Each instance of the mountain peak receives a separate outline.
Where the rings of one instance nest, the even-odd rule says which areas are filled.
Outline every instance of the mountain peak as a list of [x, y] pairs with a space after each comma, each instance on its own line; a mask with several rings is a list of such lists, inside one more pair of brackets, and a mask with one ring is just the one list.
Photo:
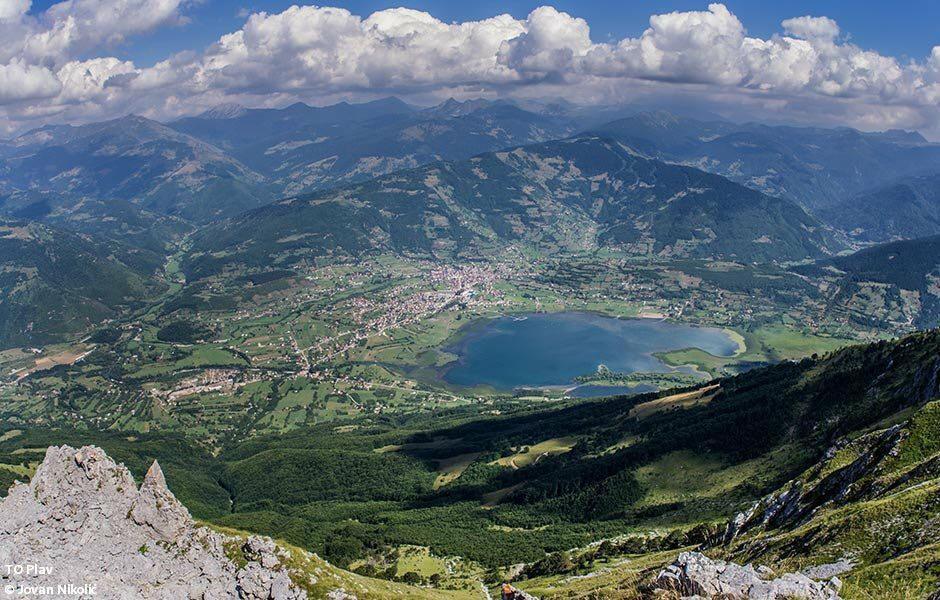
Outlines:
[[[27, 572], [17, 577], [18, 585], [66, 586], [80, 582], [107, 581], [106, 597], [195, 597], [306, 600], [307, 594], [293, 583], [286, 564], [287, 554], [269, 540], [250, 536], [247, 541], [199, 527], [166, 486], [161, 467], [154, 461], [138, 491], [128, 468], [114, 462], [102, 449], [90, 445], [79, 449], [65, 446], [50, 447], [30, 483], [16, 483], [0, 505], [0, 545], [9, 564], [56, 565], [52, 571]], [[227, 555], [225, 547], [238, 544], [249, 562], [240, 567]], [[95, 591], [84, 591], [82, 595], [94, 595]]]
[[166, 481], [162, 470], [157, 460], [154, 460], [151, 466], [146, 473], [142, 486], [166, 488]]
[[890, 129], [880, 133], [883, 138], [892, 140], [898, 142], [917, 144], [925, 144], [929, 142], [917, 131], [910, 131], [899, 129]]
[[237, 103], [220, 103], [201, 113], [198, 117], [205, 119], [213, 119], [220, 120], [237, 118], [246, 114], [248, 109], [242, 105]]
[[482, 109], [492, 106], [494, 102], [486, 99], [480, 98], [459, 101], [451, 97], [443, 102], [426, 110], [430, 114], [453, 117], [463, 116]]

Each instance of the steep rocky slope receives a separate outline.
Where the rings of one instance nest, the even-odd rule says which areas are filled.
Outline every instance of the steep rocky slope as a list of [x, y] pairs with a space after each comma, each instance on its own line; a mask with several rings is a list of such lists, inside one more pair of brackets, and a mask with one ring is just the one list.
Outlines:
[[296, 600], [308, 597], [292, 580], [285, 565], [289, 557], [269, 540], [253, 537], [244, 543], [244, 554], [252, 559], [239, 566], [230, 558], [231, 546], [239, 542], [197, 525], [168, 489], [158, 463], [153, 464], [139, 489], [127, 469], [109, 459], [101, 449], [89, 446], [79, 449], [63, 446], [49, 448], [44, 460], [29, 484], [16, 483], [0, 507], [0, 563], [25, 567], [25, 573], [0, 574], [3, 584], [26, 589], [67, 586], [85, 590], [87, 595], [109, 598], [244, 598]]
[[114, 462], [99, 447], [50, 447], [29, 483], [16, 483], [0, 505], [0, 564], [18, 566], [0, 573], [0, 586], [53, 597], [137, 598], [177, 600], [181, 599], [300, 600], [322, 598], [356, 600], [396, 598], [423, 600], [434, 598], [463, 599], [474, 596], [452, 592], [435, 592], [361, 577], [340, 571], [310, 553], [257, 536], [249, 536], [233, 531], [222, 532], [198, 525], [167, 487], [160, 465], [154, 462], [139, 488], [127, 468]]
[[741, 561], [760, 561], [827, 574], [840, 574], [857, 592], [866, 591], [873, 597], [923, 597], [940, 589], [940, 400], [934, 401], [839, 439], [818, 463], [729, 522], [722, 545], [726, 555]]
[[713, 560], [698, 552], [686, 552], [681, 554], [676, 561], [661, 571], [656, 578], [653, 589], [680, 594], [684, 598], [688, 597], [703, 598], [720, 598], [724, 600], [764, 599], [769, 600], [796, 598], [808, 600], [838, 600], [841, 582], [835, 577], [826, 582], [818, 582], [802, 573], [787, 573], [777, 578], [771, 569], [764, 567], [743, 566], [718, 560]]

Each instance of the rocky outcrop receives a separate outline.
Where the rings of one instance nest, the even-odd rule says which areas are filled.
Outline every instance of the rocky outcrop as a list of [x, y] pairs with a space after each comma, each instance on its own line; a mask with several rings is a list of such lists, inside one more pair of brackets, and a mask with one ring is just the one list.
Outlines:
[[[746, 511], [738, 514], [727, 524], [722, 542], [727, 544], [745, 532], [758, 527], [772, 530], [784, 527], [793, 527], [809, 519], [822, 507], [841, 504], [858, 498], [876, 495], [880, 490], [871, 489], [870, 480], [885, 459], [894, 455], [904, 433], [900, 425], [874, 433], [852, 443], [862, 447], [856, 459], [849, 464], [819, 478], [811, 471], [806, 478], [794, 479], [780, 490], [769, 495], [756, 503]], [[833, 446], [815, 470], [822, 470], [841, 447]]]
[[[127, 468], [114, 462], [100, 448], [88, 446], [78, 449], [65, 446], [50, 448], [29, 484], [16, 483], [0, 505], [0, 565], [14, 565], [0, 572], [0, 585], [49, 590], [45, 596], [70, 597], [222, 600], [305, 600], [307, 594], [292, 581], [287, 566], [288, 555], [269, 539], [258, 537], [241, 538], [226, 536], [195, 524], [188, 511], [168, 489], [160, 466], [154, 461], [139, 489]], [[240, 558], [238, 566], [232, 558], [237, 554]]]
[[682, 598], [720, 598], [724, 600], [789, 600], [794, 599], [817, 600], [837, 600], [841, 582], [835, 577], [824, 583], [815, 581], [802, 574], [789, 573], [774, 579], [772, 571], [764, 567], [742, 566], [737, 564], [711, 559], [698, 552], [681, 553], [675, 562], [660, 572], [653, 585], [653, 596], [668, 597], [678, 595]]

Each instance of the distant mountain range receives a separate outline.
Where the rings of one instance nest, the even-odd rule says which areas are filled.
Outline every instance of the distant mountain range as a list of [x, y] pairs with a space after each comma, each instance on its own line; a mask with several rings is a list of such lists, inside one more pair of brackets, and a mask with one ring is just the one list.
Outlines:
[[[136, 115], [83, 126], [48, 126], [0, 143], [0, 217], [43, 230], [74, 233], [65, 239], [100, 257], [119, 281], [151, 278], [191, 233], [182, 264], [190, 278], [215, 273], [226, 266], [265, 268], [332, 254], [354, 256], [363, 252], [398, 252], [460, 257], [518, 241], [547, 249], [591, 250], [611, 246], [641, 255], [727, 259], [750, 263], [816, 260], [868, 244], [940, 234], [940, 146], [909, 132], [862, 133], [851, 129], [824, 129], [745, 124], [609, 107], [590, 111], [557, 102], [527, 110], [506, 101], [450, 100], [429, 109], [388, 98], [367, 103], [312, 107], [300, 103], [281, 109], [255, 109], [223, 104], [198, 115], [163, 124]], [[59, 264], [18, 262], [27, 255], [22, 247], [4, 257], [6, 274], [31, 272], [52, 291]], [[24, 332], [31, 320], [7, 299], [23, 292], [20, 285], [2, 294], [12, 331]], [[62, 298], [98, 296], [71, 288]], [[91, 306], [113, 307], [113, 301], [94, 301]], [[115, 289], [140, 290], [140, 285], [120, 285]]]
[[49, 126], [0, 143], [0, 212], [34, 218], [87, 199], [124, 200], [143, 210], [201, 223], [231, 216], [284, 196], [327, 188], [442, 159], [453, 160], [504, 147], [563, 137], [577, 129], [572, 121], [528, 112], [506, 102], [450, 101], [424, 111], [392, 98], [363, 104], [341, 104], [320, 108], [297, 104], [281, 109], [249, 109], [229, 104], [165, 125], [136, 115], [84, 126]]
[[[940, 173], [940, 145], [930, 143], [917, 133], [901, 131], [866, 133], [846, 128], [830, 129], [731, 123], [724, 121], [701, 121], [663, 112], [649, 112], [614, 121], [594, 128], [651, 157], [695, 166], [772, 195], [790, 198], [812, 211], [819, 211], [833, 226], [850, 230], [842, 220], [843, 213], [836, 208], [852, 201], [857, 195], [896, 182], [899, 178]], [[882, 197], [876, 200], [881, 212], [890, 207], [891, 199]], [[940, 203], [934, 194], [930, 200], [935, 208]]]
[[224, 108], [197, 117], [184, 119], [170, 124], [175, 130], [209, 141], [264, 175], [278, 193], [287, 195], [313, 191], [364, 180], [398, 170], [415, 167], [438, 160], [457, 160], [501, 148], [563, 137], [578, 129], [573, 121], [529, 112], [509, 103], [478, 100], [459, 102], [452, 99], [429, 109], [417, 109], [397, 99], [388, 99], [354, 105], [343, 103], [322, 108], [298, 104], [279, 110]]
[[205, 275], [235, 262], [255, 266], [302, 260], [303, 251], [313, 255], [352, 254], [374, 251], [413, 252], [444, 256], [472, 252], [482, 247], [518, 241], [534, 243], [546, 248], [589, 250], [612, 245], [640, 254], [685, 257], [720, 257], [746, 261], [797, 260], [818, 257], [842, 248], [823, 226], [792, 201], [768, 196], [698, 169], [651, 160], [608, 138], [589, 135], [479, 155], [464, 161], [436, 163], [327, 192], [285, 200], [206, 227], [192, 236], [193, 246], [185, 266], [190, 275]]
[[265, 186], [264, 178], [212, 145], [142, 117], [130, 116], [119, 119], [80, 127], [60, 126], [43, 128], [19, 137], [0, 148], [0, 187], [14, 201], [26, 192], [54, 194], [58, 205], [70, 204], [86, 198], [128, 200], [143, 209], [162, 214], [178, 216], [193, 221], [204, 221], [230, 215], [259, 205], [273, 198]]
[[227, 218], [283, 197], [329, 189], [441, 160], [453, 161], [500, 149], [564, 138], [583, 130], [614, 139], [648, 158], [691, 166], [723, 176], [764, 193], [792, 199], [836, 229], [855, 233], [863, 243], [940, 233], [936, 224], [940, 208], [936, 180], [940, 175], [940, 145], [928, 143], [919, 134], [899, 131], [866, 134], [855, 130], [739, 124], [718, 120], [699, 120], [662, 111], [631, 112], [629, 108], [600, 107], [593, 111], [559, 103], [526, 110], [506, 101], [471, 100], [460, 102], [452, 99], [424, 110], [392, 97], [362, 104], [341, 103], [324, 107], [295, 104], [282, 109], [252, 109], [230, 104], [217, 106], [197, 116], [162, 124], [135, 115], [85, 126], [49, 126], [0, 143], [0, 213], [30, 218], [84, 199], [123, 200], [151, 213], [177, 217], [197, 224]]

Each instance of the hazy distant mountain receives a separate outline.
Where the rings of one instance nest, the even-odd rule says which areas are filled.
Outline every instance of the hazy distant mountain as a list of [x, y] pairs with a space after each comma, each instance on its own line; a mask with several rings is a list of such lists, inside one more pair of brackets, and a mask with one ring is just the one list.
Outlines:
[[[22, 202], [31, 195], [54, 194], [57, 208], [82, 200], [122, 199], [154, 214], [175, 216], [197, 223], [228, 217], [279, 197], [327, 189], [442, 160], [462, 160], [484, 152], [567, 137], [587, 124], [630, 111], [630, 107], [600, 108], [593, 112], [557, 103], [529, 111], [507, 101], [450, 100], [423, 110], [393, 97], [366, 103], [313, 107], [298, 103], [282, 109], [251, 109], [229, 103], [166, 125], [134, 116], [83, 126], [50, 126], [0, 143], [0, 195], [10, 199], [0, 210], [11, 216], [14, 209], [43, 213], [43, 203], [29, 209]], [[856, 196], [916, 176], [939, 172], [940, 145], [927, 143], [920, 135], [906, 132], [862, 133], [854, 130], [767, 126], [692, 119], [661, 111], [636, 114], [591, 128], [651, 158], [694, 166], [771, 195], [785, 196], [822, 215], [829, 224], [844, 229], [873, 228], [851, 223], [849, 207], [835, 209]], [[925, 230], [906, 233], [872, 233], [870, 239], [925, 234]]]
[[492, 101], [484, 99], [474, 99], [463, 101], [458, 101], [453, 98], [449, 99], [435, 106], [429, 108], [422, 111], [423, 114], [431, 116], [457, 117], [469, 114], [478, 110], [482, 110], [493, 107], [495, 105], [510, 105], [510, 103], [502, 101]]
[[0, 348], [16, 344], [39, 344], [54, 340], [59, 336], [84, 330], [106, 318], [116, 316], [121, 308], [130, 304], [161, 284], [152, 278], [153, 257], [142, 251], [119, 246], [35, 223], [0, 220]]
[[[917, 133], [894, 131], [879, 133], [865, 133], [846, 128], [829, 129], [751, 124], [737, 124], [721, 121], [702, 121], [681, 117], [665, 112], [644, 113], [598, 126], [596, 130], [612, 136], [640, 152], [667, 161], [693, 165], [772, 195], [788, 197], [813, 210], [829, 208], [854, 195], [909, 175], [937, 172], [940, 167], [940, 145], [929, 143]], [[840, 227], [837, 214], [827, 222]]]
[[229, 119], [241, 117], [247, 113], [248, 109], [240, 104], [234, 103], [224, 103], [215, 106], [198, 115], [200, 119]]
[[902, 238], [918, 238], [940, 233], [940, 173], [926, 176], [904, 178], [890, 184], [852, 197], [832, 207], [819, 211], [820, 218], [832, 223], [839, 223], [840, 227], [852, 233], [854, 237], [867, 241], [879, 242]]
[[89, 200], [119, 199], [129, 201], [143, 210], [199, 223], [227, 217], [263, 204], [281, 196], [324, 189], [439, 160], [453, 160], [496, 149], [566, 136], [576, 129], [571, 121], [532, 113], [505, 102], [449, 100], [437, 106], [421, 110], [393, 97], [366, 103], [313, 107], [298, 103], [282, 109], [250, 109], [234, 104], [219, 105], [195, 117], [188, 117], [166, 125], [135, 116], [81, 126], [49, 126], [0, 143], [0, 214], [43, 217], [54, 209]]
[[194, 275], [210, 273], [227, 264], [254, 266], [301, 260], [304, 255], [355, 254], [376, 250], [448, 255], [515, 241], [530, 241], [546, 248], [592, 249], [601, 246], [616, 246], [641, 254], [732, 258], [746, 261], [795, 260], [824, 255], [834, 242], [820, 224], [792, 201], [770, 197], [717, 176], [692, 168], [647, 159], [608, 138], [585, 136], [485, 154], [463, 161], [437, 163], [327, 192], [278, 202], [197, 232], [187, 268]]
[[297, 103], [281, 109], [243, 109], [234, 110], [229, 106], [216, 107], [198, 116], [182, 118], [167, 125], [172, 128], [210, 143], [228, 152], [251, 146], [263, 140], [277, 138], [316, 127], [331, 128], [377, 118], [393, 118], [414, 113], [417, 109], [396, 98], [389, 98], [384, 100], [357, 104], [343, 102], [325, 107], [312, 107], [302, 103]]
[[89, 197], [75, 198], [53, 192], [18, 191], [5, 196], [0, 195], [0, 214], [8, 218], [37, 221], [59, 228], [90, 235], [103, 240], [110, 240], [158, 255], [164, 254], [183, 234], [193, 228], [180, 218], [155, 213], [144, 209], [131, 201], [114, 198], [101, 199]]
[[230, 107], [214, 108], [209, 114], [183, 119], [170, 124], [173, 128], [223, 148], [238, 160], [264, 175], [274, 188], [286, 195], [318, 190], [364, 180], [398, 170], [412, 168], [438, 160], [460, 160], [486, 151], [567, 136], [577, 128], [573, 122], [526, 111], [510, 103], [481, 100], [458, 101], [451, 99], [437, 106], [421, 110], [393, 97], [363, 104], [342, 103], [325, 107], [312, 107], [299, 103], [281, 110], [267, 109], [240, 110]]
[[17, 191], [48, 192], [78, 200], [85, 198], [128, 200], [143, 208], [157, 213], [180, 216], [189, 220], [202, 221], [234, 214], [259, 205], [271, 198], [265, 187], [264, 178], [213, 146], [153, 121], [137, 116], [83, 126], [52, 126], [32, 131], [9, 142], [0, 153], [0, 188], [10, 193]]

